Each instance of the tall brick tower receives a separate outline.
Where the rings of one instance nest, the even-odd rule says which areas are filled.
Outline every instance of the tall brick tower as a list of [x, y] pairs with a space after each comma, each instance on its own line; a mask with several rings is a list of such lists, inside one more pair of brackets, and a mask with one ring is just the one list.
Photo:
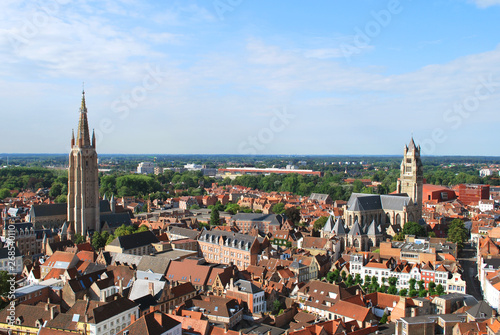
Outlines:
[[423, 178], [423, 166], [420, 157], [420, 146], [416, 146], [412, 137], [409, 145], [404, 148], [404, 157], [401, 166], [400, 178], [397, 183], [397, 189], [398, 193], [406, 193], [412, 200], [418, 208], [416, 212], [418, 217], [414, 219], [416, 220], [420, 219], [422, 215]]
[[85, 100], [85, 92], [83, 92], [76, 141], [73, 131], [71, 142], [71, 151], [69, 155], [68, 188], [68, 215], [67, 219], [69, 228], [76, 234], [86, 235], [88, 231], [100, 231], [99, 194], [99, 186], [97, 156], [95, 144], [95, 134], [90, 138], [87, 116], [87, 110]]

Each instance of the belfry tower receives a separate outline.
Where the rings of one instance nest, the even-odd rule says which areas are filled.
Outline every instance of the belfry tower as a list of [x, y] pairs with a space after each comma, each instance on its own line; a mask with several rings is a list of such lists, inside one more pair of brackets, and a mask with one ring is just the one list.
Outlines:
[[415, 205], [418, 206], [417, 211], [417, 220], [421, 218], [422, 208], [423, 186], [423, 167], [420, 156], [420, 146], [416, 146], [412, 137], [409, 145], [405, 147], [403, 160], [401, 166], [400, 178], [397, 183], [397, 193], [406, 193], [412, 200]]
[[87, 110], [85, 100], [85, 92], [83, 92], [76, 141], [73, 130], [71, 142], [71, 151], [69, 155], [68, 186], [68, 215], [67, 219], [69, 228], [73, 229], [74, 234], [80, 234], [84, 237], [90, 230], [100, 231], [99, 196], [99, 186], [97, 156], [95, 144], [95, 133], [92, 134], [92, 141], [90, 137], [87, 116]]

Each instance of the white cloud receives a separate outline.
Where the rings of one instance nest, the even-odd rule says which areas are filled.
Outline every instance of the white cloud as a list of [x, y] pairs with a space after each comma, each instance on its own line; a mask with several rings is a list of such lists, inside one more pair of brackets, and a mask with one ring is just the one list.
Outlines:
[[470, 0], [474, 3], [480, 8], [485, 8], [497, 5], [500, 5], [500, 0]]

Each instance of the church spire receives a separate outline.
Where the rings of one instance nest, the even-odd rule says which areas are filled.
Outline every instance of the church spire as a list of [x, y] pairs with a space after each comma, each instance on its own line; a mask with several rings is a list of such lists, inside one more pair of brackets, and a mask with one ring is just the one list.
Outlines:
[[79, 147], [84, 147], [89, 146], [91, 145], [90, 138], [88, 123], [87, 118], [87, 110], [85, 100], [85, 91], [83, 91], [82, 94], [82, 99], [80, 111], [80, 116], [77, 134], [77, 143]]

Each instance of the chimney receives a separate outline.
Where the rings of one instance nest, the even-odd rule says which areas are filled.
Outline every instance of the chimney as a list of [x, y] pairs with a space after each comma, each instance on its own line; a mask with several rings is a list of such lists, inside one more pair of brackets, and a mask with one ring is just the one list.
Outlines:
[[149, 308], [149, 312], [151, 313], [155, 312], [155, 306], [151, 305]]
[[136, 315], [137, 314], [133, 313], [131, 315], [131, 324], [135, 322], [136, 320]]
[[49, 303], [49, 301], [45, 306], [45, 311], [49, 311], [50, 308]]
[[150, 295], [154, 296], [154, 283], [152, 282], [150, 282], [148, 286], [148, 290], [149, 294], [152, 294]]
[[224, 333], [227, 333], [229, 329], [229, 324], [225, 323], [224, 326]]
[[87, 312], [84, 316], [84, 319], [85, 323], [88, 323], [88, 316]]
[[120, 278], [119, 281], [119, 293], [122, 297], [123, 295], [123, 279]]
[[159, 326], [163, 326], [163, 316], [161, 312], [155, 312], [154, 315], [155, 320], [161, 325]]
[[50, 308], [50, 316], [51, 320], [54, 319], [57, 314], [56, 315], [56, 311], [55, 311], [58, 306], [56, 305], [52, 306]]

